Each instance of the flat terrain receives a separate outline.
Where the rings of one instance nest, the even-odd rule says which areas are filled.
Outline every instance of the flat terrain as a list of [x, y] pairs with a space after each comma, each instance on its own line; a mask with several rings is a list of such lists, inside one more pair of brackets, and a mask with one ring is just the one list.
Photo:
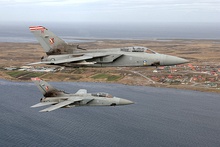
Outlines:
[[[54, 73], [46, 73], [42, 74], [19, 72], [14, 73], [9, 71], [1, 70], [0, 75], [1, 78], [15, 80], [26, 80], [34, 76], [39, 76], [46, 80], [57, 81], [71, 81], [104, 82], [119, 83], [131, 85], [144, 85], [160, 87], [170, 87], [208, 91], [219, 92], [219, 73], [215, 70], [218, 70], [220, 65], [220, 40], [149, 40], [98, 40], [94, 42], [79, 43], [81, 48], [92, 49], [97, 49], [114, 48], [132, 46], [144, 46], [157, 52], [177, 56], [190, 60], [190, 64], [193, 64], [193, 71], [188, 67], [188, 63], [178, 69], [175, 73], [171, 69], [168, 71], [163, 71], [159, 73], [152, 73], [157, 68], [153, 67], [129, 67], [119, 68], [115, 67], [105, 68], [66, 68], [65, 70]], [[0, 43], [0, 67], [4, 68], [5, 67], [15, 66], [19, 67], [31, 62], [38, 62], [42, 56], [46, 56], [42, 48], [39, 43]], [[216, 71], [215, 75], [213, 76], [214, 80], [215, 88], [210, 88], [210, 86], [202, 85], [199, 83], [204, 83], [211, 78], [209, 74], [206, 76], [201, 75], [201, 70], [198, 72], [194, 70], [196, 66], [205, 67], [211, 67], [211, 71]], [[161, 83], [161, 78], [165, 79], [170, 75], [175, 77], [175, 81], [164, 82], [164, 79]], [[203, 78], [203, 81], [192, 81], [195, 77], [198, 78]], [[177, 78], [182, 78], [179, 82], [175, 82]], [[188, 79], [187, 82], [183, 82], [183, 78]]]
[[[81, 43], [80, 47], [89, 49], [112, 48], [132, 46], [144, 46], [149, 48], [157, 52], [182, 57], [190, 60], [194, 64], [220, 63], [220, 40], [162, 40], [156, 41], [134, 40], [100, 40], [95, 42]], [[34, 62], [39, 61], [40, 57], [45, 55], [41, 46], [37, 43], [0, 43], [0, 48], [1, 52], [0, 57], [0, 66], [19, 65], [23, 65], [30, 62]]]

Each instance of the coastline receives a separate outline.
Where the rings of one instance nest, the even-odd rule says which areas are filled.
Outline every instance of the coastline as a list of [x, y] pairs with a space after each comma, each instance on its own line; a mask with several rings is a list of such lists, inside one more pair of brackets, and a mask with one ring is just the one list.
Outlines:
[[[203, 77], [204, 74], [199, 71], [192, 71], [186, 63], [185, 65], [175, 67], [176, 72], [168, 71], [161, 71], [157, 73], [154, 73], [155, 67], [127, 67], [119, 68], [115, 67], [95, 68], [86, 67], [74, 68], [67, 68], [63, 71], [59, 71], [52, 73], [47, 73], [39, 74], [42, 79], [49, 81], [88, 82], [98, 82], [113, 83], [137, 86], [164, 87], [169, 88], [184, 89], [208, 92], [213, 92], [220, 93], [220, 89], [218, 87], [212, 88], [214, 87], [199, 86], [205, 82], [195, 81], [191, 83], [176, 83], [177, 78], [181, 76], [181, 78], [188, 78], [188, 81], [198, 75]], [[171, 40], [167, 41], [143, 40], [98, 40], [94, 42], [84, 42], [78, 43], [81, 47], [90, 49], [103, 48], [114, 48], [128, 46], [145, 46], [157, 52], [181, 57], [190, 60], [190, 63], [195, 67], [211, 67], [211, 70], [219, 68], [220, 64], [220, 48], [217, 46], [220, 44], [220, 40], [191, 40], [188, 39], [184, 40]], [[12, 76], [8, 73], [15, 71], [9, 71], [3, 69], [6, 67], [14, 66], [19, 67], [25, 65], [28, 63], [40, 61], [40, 57], [45, 55], [41, 46], [37, 43], [10, 43], [6, 42], [4, 43], [0, 42], [0, 48], [2, 52], [0, 59], [0, 78], [12, 81], [25, 81], [29, 80], [31, 76], [37, 74], [30, 72], [18, 72]], [[169, 78], [169, 74], [173, 76], [175, 81], [170, 83], [165, 83], [159, 79], [162, 77]], [[216, 73], [217, 75], [213, 76], [216, 80], [217, 86], [219, 86], [220, 73]], [[139, 75], [144, 75], [150, 79], [147, 79]], [[207, 74], [207, 78], [212, 78], [211, 76]], [[45, 67], [50, 67], [52, 66], [39, 65]], [[134, 73], [133, 71], [137, 71], [139, 73]], [[156, 82], [152, 84], [152, 80]]]

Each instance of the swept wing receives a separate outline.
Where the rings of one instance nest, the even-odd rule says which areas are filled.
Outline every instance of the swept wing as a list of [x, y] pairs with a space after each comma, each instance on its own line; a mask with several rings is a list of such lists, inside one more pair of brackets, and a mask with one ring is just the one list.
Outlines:
[[52, 106], [42, 110], [39, 112], [49, 112], [57, 109], [68, 105], [75, 102], [80, 101], [83, 99], [77, 98], [73, 99], [69, 99], [64, 101]]
[[43, 64], [57, 64], [68, 63], [81, 61], [89, 59], [92, 59], [94, 57], [90, 56], [81, 56], [79, 57], [74, 57], [66, 59], [57, 60], [53, 61], [55, 60], [50, 61], [46, 61], [31, 63], [27, 65]]
[[[56, 65], [60, 64], [78, 62], [82, 62], [83, 65], [84, 64], [86, 63], [83, 63], [85, 60], [96, 58], [102, 57], [115, 56], [108, 61], [109, 62], [113, 62], [114, 60], [114, 59], [118, 58], [124, 54], [119, 54], [115, 55], [114, 53], [114, 55], [107, 53], [109, 54], [103, 53], [92, 53], [90, 54], [85, 54], [81, 56], [75, 57], [70, 57], [72, 58], [67, 57], [63, 59], [56, 59], [56, 57], [54, 56], [48, 56], [48, 57], [50, 61], [44, 61], [32, 63], [31, 63], [27, 65], [43, 64], [58, 64]], [[94, 64], [97, 62], [89, 62], [89, 64]], [[55, 55], [58, 57], [59, 57], [59, 55]]]
[[88, 59], [92, 59], [94, 57], [90, 56], [84, 56], [86, 55], [83, 56], [70, 58], [68, 59], [64, 59], [55, 61], [51, 61], [52, 64], [57, 64], [68, 63], [80, 61]]

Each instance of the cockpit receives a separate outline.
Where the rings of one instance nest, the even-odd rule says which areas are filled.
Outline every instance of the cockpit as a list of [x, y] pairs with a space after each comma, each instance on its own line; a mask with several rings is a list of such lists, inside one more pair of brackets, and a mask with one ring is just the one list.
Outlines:
[[158, 53], [145, 47], [135, 46], [133, 47], [125, 47], [120, 49], [121, 51], [128, 52], [143, 52], [153, 54], [154, 54]]
[[107, 93], [101, 92], [99, 93], [94, 93], [90, 95], [97, 97], [100, 97], [113, 98], [113, 96]]

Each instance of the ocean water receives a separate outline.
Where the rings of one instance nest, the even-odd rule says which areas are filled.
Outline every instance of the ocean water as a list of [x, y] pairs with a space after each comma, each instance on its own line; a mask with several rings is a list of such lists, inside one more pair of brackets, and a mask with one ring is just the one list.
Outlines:
[[112, 24], [108, 24], [104, 23], [100, 24], [94, 23], [63, 23], [55, 22], [53, 23], [40, 23], [42, 24], [36, 23], [6, 23], [0, 24], [0, 42], [37, 42], [33, 35], [29, 30], [29, 26], [43, 25], [47, 28], [52, 31], [63, 39], [68, 42], [84, 42], [89, 40], [78, 40], [81, 39], [92, 39], [90, 40], [99, 39], [126, 39], [130, 40], [135, 39], [149, 40], [172, 39], [220, 39], [220, 23], [152, 23], [138, 24], [134, 23]]
[[113, 95], [131, 100], [136, 103], [132, 105], [111, 107], [81, 107], [55, 110], [49, 113], [42, 113], [38, 112], [41, 108], [30, 108], [31, 105], [38, 103], [42, 95], [35, 85], [29, 82], [12, 82], [4, 80], [0, 80], [0, 133], [0, 145], [5, 147], [10, 146], [91, 146], [97, 147], [110, 146], [123, 146], [130, 147], [162, 146], [168, 147], [185, 146], [201, 146], [220, 146], [220, 98], [219, 94], [199, 92], [195, 91], [137, 86], [129, 86], [117, 84], [94, 83], [72, 82], [50, 82], [54, 87], [70, 92], [76, 92], [79, 88], [84, 88], [91, 92], [97, 92], [102, 91], [110, 93]]

